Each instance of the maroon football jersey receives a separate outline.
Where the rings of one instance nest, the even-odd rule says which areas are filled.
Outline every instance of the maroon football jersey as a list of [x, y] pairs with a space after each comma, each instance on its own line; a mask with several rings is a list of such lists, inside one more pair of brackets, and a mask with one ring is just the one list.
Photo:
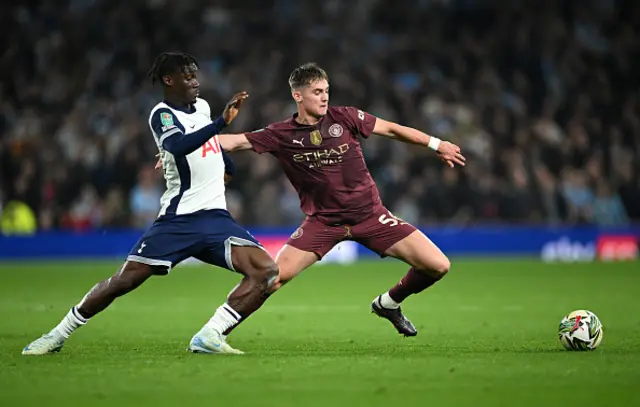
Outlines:
[[377, 118], [354, 107], [329, 107], [327, 114], [316, 125], [303, 125], [295, 121], [297, 114], [285, 121], [274, 123], [263, 129], [245, 134], [255, 151], [261, 154], [267, 152], [273, 154], [279, 161], [286, 175], [299, 194], [302, 211], [308, 215], [315, 215], [325, 224], [355, 224], [369, 216], [381, 205], [379, 193], [366, 165], [360, 143], [360, 137], [367, 138], [371, 135]]

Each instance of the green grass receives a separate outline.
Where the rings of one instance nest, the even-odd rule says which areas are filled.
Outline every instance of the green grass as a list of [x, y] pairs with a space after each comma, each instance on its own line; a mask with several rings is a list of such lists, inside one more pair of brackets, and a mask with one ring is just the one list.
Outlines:
[[[230, 337], [230, 344], [248, 353], [243, 356], [192, 355], [184, 351], [190, 338], [212, 314], [238, 280], [237, 274], [200, 266], [176, 268], [169, 277], [155, 277], [134, 293], [120, 299], [71, 338], [59, 354], [42, 357], [21, 357], [21, 348], [58, 322], [95, 282], [110, 275], [118, 265], [110, 263], [0, 263], [0, 405], [5, 406], [243, 406], [394, 406], [398, 405], [441, 406], [540, 406], [606, 403], [607, 407], [640, 405], [636, 389], [640, 381], [640, 263], [551, 265], [530, 261], [467, 261], [457, 262], [449, 276], [433, 288], [406, 301], [403, 309], [420, 331], [416, 338], [400, 338], [389, 323], [370, 314], [369, 301], [397, 281], [407, 268], [399, 262], [358, 263], [352, 266], [318, 266], [309, 270], [275, 296]], [[596, 352], [583, 353], [563, 351], [556, 334], [559, 321], [567, 312], [583, 308], [596, 312], [604, 324], [604, 341]]]

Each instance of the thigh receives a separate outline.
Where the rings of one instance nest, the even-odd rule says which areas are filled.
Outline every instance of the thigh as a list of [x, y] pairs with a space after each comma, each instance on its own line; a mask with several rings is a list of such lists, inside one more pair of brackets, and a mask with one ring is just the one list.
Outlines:
[[308, 251], [301, 250], [286, 243], [276, 256], [276, 261], [279, 271], [279, 279], [282, 283], [290, 281], [304, 270], [318, 261], [318, 257], [316, 253]]
[[400, 241], [396, 243], [386, 250], [385, 255], [400, 259], [409, 264], [418, 270], [431, 271], [435, 272], [439, 275], [447, 273], [450, 267], [450, 262], [441, 250], [426, 236], [421, 231], [417, 230]]
[[374, 213], [375, 214], [364, 221], [352, 227], [352, 231], [353, 239], [383, 257], [388, 256], [388, 249], [417, 231], [414, 226], [396, 217], [392, 214], [386, 208], [382, 207]]
[[260, 246], [251, 245], [235, 246], [231, 245], [231, 263], [234, 270], [244, 275], [250, 275], [253, 271], [276, 270], [275, 262], [268, 252]]
[[323, 257], [338, 243], [346, 238], [350, 235], [349, 229], [344, 226], [328, 226], [313, 217], [307, 217], [303, 223], [291, 236], [285, 244], [301, 251], [314, 253], [319, 260]]
[[451, 263], [439, 247], [420, 231], [417, 230], [386, 250], [385, 255], [397, 258], [409, 264], [418, 270], [421, 270], [435, 277], [440, 277], [449, 272], [449, 268], [451, 267]]
[[158, 219], [143, 235], [132, 248], [127, 257], [127, 262], [134, 262], [144, 264], [152, 267], [154, 271], [162, 270], [165, 272], [156, 272], [156, 274], [166, 274], [175, 266], [198, 251], [200, 246], [200, 234], [190, 228], [189, 223], [179, 217], [171, 219]]
[[220, 212], [214, 213], [202, 220], [200, 224], [202, 236], [202, 247], [200, 251], [192, 256], [204, 262], [233, 271], [242, 271], [246, 264], [239, 264], [239, 260], [238, 255], [234, 256], [234, 247], [244, 247], [253, 248], [256, 250], [244, 251], [239, 251], [251, 254], [251, 258], [255, 257], [252, 253], [257, 253], [261, 252], [264, 254], [257, 254], [257, 259], [262, 261], [268, 259], [274, 262], [256, 238], [249, 233], [246, 229], [236, 223], [230, 215], [225, 211], [224, 213]]

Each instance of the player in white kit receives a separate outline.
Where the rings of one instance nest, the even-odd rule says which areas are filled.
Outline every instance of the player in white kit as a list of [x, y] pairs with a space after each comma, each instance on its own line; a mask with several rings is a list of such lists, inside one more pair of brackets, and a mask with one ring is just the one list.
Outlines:
[[237, 93], [226, 106], [221, 116], [211, 120], [209, 103], [199, 97], [199, 84], [196, 78], [198, 64], [192, 56], [182, 53], [162, 53], [155, 61], [150, 73], [153, 82], [161, 82], [165, 99], [152, 109], [149, 119], [149, 124], [163, 164], [166, 190], [161, 199], [161, 210], [157, 219], [131, 250], [125, 263], [116, 274], [94, 286], [77, 305], [73, 307], [56, 327], [24, 348], [23, 355], [40, 355], [60, 351], [69, 335], [111, 304], [116, 298], [132, 291], [153, 275], [167, 275], [176, 264], [190, 257], [240, 273], [244, 278], [230, 293], [226, 302], [219, 307], [213, 316], [191, 340], [188, 350], [199, 353], [243, 353], [228, 345], [224, 333], [258, 309], [278, 275], [278, 270], [273, 260], [252, 235], [236, 223], [226, 209], [224, 178], [230, 164], [221, 148], [216, 135], [237, 116], [239, 107], [248, 96], [245, 92]]

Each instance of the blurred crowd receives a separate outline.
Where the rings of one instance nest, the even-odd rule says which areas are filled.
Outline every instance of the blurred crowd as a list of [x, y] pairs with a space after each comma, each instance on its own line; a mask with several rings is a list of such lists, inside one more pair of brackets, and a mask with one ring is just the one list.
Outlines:
[[[363, 141], [367, 162], [387, 206], [398, 216], [416, 224], [518, 223], [623, 225], [640, 217], [640, 2], [617, 0], [308, 0], [57, 0], [25, 0], [6, 7], [0, 15], [0, 203], [5, 233], [18, 223], [45, 230], [144, 227], [155, 219], [164, 185], [161, 171], [153, 171], [156, 148], [147, 124], [150, 108], [163, 97], [145, 75], [159, 52], [177, 50], [189, 52], [200, 61], [201, 94], [217, 112], [235, 91], [247, 90], [252, 96], [228, 131], [238, 132], [256, 129], [289, 116], [295, 111], [287, 81], [290, 71], [302, 62], [315, 61], [329, 72], [333, 104], [356, 106], [382, 118], [417, 128], [460, 145], [469, 162], [465, 169], [447, 169], [427, 150], [377, 137]], [[297, 197], [273, 157], [247, 152], [233, 154], [238, 170], [228, 189], [228, 207], [242, 224], [266, 226], [295, 225], [302, 219]]]

